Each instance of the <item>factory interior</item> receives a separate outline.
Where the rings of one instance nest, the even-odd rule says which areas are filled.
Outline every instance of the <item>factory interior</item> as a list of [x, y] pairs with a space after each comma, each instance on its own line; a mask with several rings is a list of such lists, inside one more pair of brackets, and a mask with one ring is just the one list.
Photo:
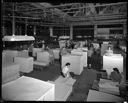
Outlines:
[[121, 102], [127, 103], [128, 99], [128, 93], [127, 89], [128, 83], [126, 75], [127, 67], [126, 63], [127, 59], [127, 41], [128, 43], [127, 34], [127, 2], [105, 3], [97, 3], [75, 2], [8, 2], [3, 0], [1, 4], [1, 29], [2, 33], [1, 38], [1, 55], [2, 53], [1, 62], [1, 100], [4, 101], [63, 101], [98, 102]]

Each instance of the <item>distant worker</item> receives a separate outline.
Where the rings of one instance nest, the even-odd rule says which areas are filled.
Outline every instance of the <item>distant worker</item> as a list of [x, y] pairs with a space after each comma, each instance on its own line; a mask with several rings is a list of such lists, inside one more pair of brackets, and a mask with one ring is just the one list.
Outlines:
[[55, 59], [53, 51], [50, 47], [49, 49], [49, 46], [47, 46], [46, 45], [45, 50], [48, 51], [50, 58], [50, 63], [53, 64]]
[[29, 50], [28, 48], [29, 52], [29, 56], [31, 56], [32, 58], [33, 48], [34, 48], [33, 43], [29, 46]]
[[63, 55], [69, 54], [69, 53], [64, 45], [60, 50], [59, 55], [59, 61], [61, 65], [61, 59]]
[[113, 68], [113, 72], [111, 72], [110, 77], [111, 80], [115, 82], [119, 82], [120, 84], [122, 77], [118, 69], [119, 68]]

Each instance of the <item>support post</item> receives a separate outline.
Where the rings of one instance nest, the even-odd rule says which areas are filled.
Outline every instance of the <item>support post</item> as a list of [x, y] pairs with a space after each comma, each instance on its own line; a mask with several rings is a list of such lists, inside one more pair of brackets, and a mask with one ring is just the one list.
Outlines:
[[97, 25], [95, 23], [94, 28], [94, 37], [97, 37]]
[[51, 27], [49, 28], [50, 32], [50, 37], [54, 36], [53, 35], [53, 27]]
[[126, 36], [127, 32], [127, 24], [123, 24], [123, 35]]
[[73, 39], [73, 27], [74, 26], [70, 25], [70, 39]]

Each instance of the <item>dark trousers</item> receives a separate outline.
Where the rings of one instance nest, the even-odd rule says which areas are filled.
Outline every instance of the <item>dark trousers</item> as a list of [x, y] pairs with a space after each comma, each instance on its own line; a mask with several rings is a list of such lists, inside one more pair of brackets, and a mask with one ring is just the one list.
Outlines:
[[88, 63], [87, 63], [89, 67], [89, 64], [91, 64], [91, 57], [88, 57]]
[[32, 57], [32, 52], [29, 52], [29, 56]]
[[66, 78], [65, 77], [65, 75], [61, 72], [62, 77]]
[[[60, 72], [63, 72], [62, 71], [62, 66], [61, 68], [62, 63], [61, 62], [61, 57], [62, 59], [61, 55], [59, 55], [59, 59], [60, 67]], [[62, 74], [63, 73], [61, 73], [61, 74]]]

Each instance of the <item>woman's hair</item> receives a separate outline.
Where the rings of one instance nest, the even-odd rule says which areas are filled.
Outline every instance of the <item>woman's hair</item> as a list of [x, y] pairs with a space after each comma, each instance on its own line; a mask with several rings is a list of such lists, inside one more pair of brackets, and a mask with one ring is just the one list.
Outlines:
[[95, 56], [97, 53], [95, 49], [93, 53]]
[[92, 43], [91, 42], [90, 47], [94, 47]]
[[68, 66], [71, 64], [69, 63], [64, 64], [67, 66]]
[[118, 73], [120, 73], [118, 69], [119, 68], [114, 68], [112, 69]]

